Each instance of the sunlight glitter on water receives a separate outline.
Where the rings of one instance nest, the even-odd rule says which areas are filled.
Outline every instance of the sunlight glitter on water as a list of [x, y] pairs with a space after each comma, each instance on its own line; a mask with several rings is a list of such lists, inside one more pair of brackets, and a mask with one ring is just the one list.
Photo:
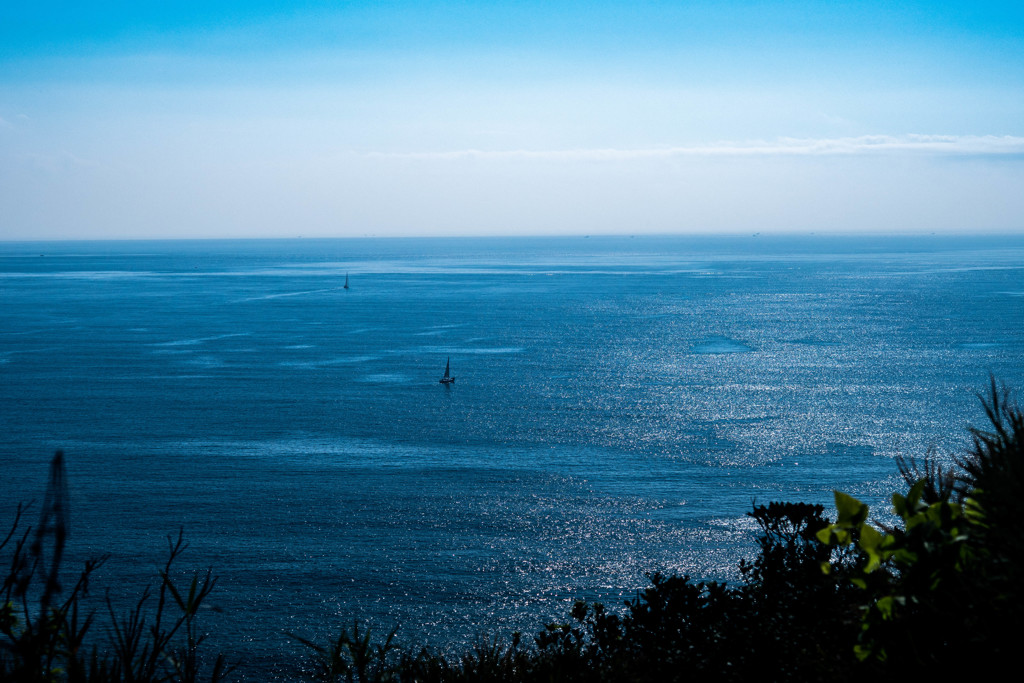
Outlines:
[[[581, 597], [621, 605], [656, 570], [735, 580], [737, 560], [752, 553], [751, 503], [783, 499], [831, 504], [834, 487], [858, 495], [882, 513], [899, 484], [892, 456], [962, 450], [968, 423], [982, 419], [973, 391], [984, 387], [990, 371], [1018, 388], [1023, 385], [1024, 314], [1015, 295], [1024, 276], [1024, 244], [932, 241], [909, 249], [900, 240], [761, 240], [756, 247], [737, 238], [604, 240], [370, 241], [129, 245], [35, 260], [0, 251], [5, 306], [0, 309], [0, 399], [5, 407], [3, 500], [39, 498], [48, 455], [58, 446], [68, 453], [77, 555], [113, 551], [103, 585], [132, 586], [161, 559], [166, 535], [184, 526], [194, 566], [213, 565], [222, 578], [211, 619], [255, 650], [287, 647], [284, 629], [315, 636], [362, 618], [384, 631], [399, 623], [406, 640], [454, 647], [484, 632], [534, 631]], [[449, 355], [457, 384], [437, 385]], [[351, 290], [335, 286], [351, 271]]]

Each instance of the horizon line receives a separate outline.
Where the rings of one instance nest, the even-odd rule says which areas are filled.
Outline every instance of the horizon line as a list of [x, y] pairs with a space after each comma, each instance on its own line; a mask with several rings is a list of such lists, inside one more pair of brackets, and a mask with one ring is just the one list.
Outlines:
[[276, 236], [140, 237], [46, 238], [34, 239], [6, 239], [0, 236], [0, 245], [32, 244], [139, 242], [204, 242], [281, 241], [402, 240], [489, 239], [561, 239], [683, 237], [704, 238], [708, 237], [763, 238], [798, 237], [833, 238], [975, 238], [1024, 237], [1024, 227], [1013, 230], [990, 230], [979, 232], [971, 229], [918, 231], [879, 231], [875, 232], [853, 231], [758, 230], [748, 231], [631, 232], [557, 233], [548, 234], [528, 233], [501, 233], [479, 234], [457, 233], [357, 235], [282, 235]]

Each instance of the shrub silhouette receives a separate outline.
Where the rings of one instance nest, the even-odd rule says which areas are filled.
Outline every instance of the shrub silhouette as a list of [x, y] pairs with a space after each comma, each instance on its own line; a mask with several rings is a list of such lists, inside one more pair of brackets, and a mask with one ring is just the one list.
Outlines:
[[847, 573], [850, 583], [860, 589], [861, 627], [854, 651], [871, 669], [893, 676], [1002, 674], [1015, 660], [1015, 647], [1024, 622], [1024, 602], [1021, 595], [1022, 540], [1015, 526], [1021, 520], [1024, 464], [1024, 414], [993, 379], [988, 395], [981, 398], [991, 430], [971, 429], [974, 444], [966, 456], [954, 460], [954, 468], [945, 470], [926, 459], [924, 467], [901, 465], [901, 471], [911, 487], [906, 495], [894, 494], [893, 505], [902, 525], [878, 529], [868, 522], [868, 507], [855, 499], [836, 492], [837, 521], [819, 533], [820, 540], [851, 550], [858, 569]]
[[89, 682], [124, 681], [134, 683], [220, 681], [230, 670], [222, 656], [217, 656], [205, 677], [198, 651], [206, 636], [198, 635], [195, 623], [197, 611], [216, 583], [210, 572], [194, 575], [187, 591], [180, 590], [171, 577], [171, 567], [187, 547], [180, 532], [176, 540], [168, 537], [168, 556], [160, 575], [155, 611], [148, 611], [152, 590], [147, 588], [127, 615], [117, 615], [110, 600], [106, 601], [112, 639], [101, 648], [97, 642], [87, 647], [87, 638], [93, 634], [96, 614], [81, 614], [81, 599], [88, 593], [91, 575], [108, 560], [104, 557], [87, 560], [70, 591], [63, 595], [60, 574], [68, 532], [68, 498], [63, 453], [58, 451], [51, 462], [49, 478], [38, 527], [20, 529], [27, 507], [19, 504], [13, 523], [0, 546], [10, 550], [9, 568], [0, 597], [0, 680], [13, 683], [50, 681]]
[[[293, 634], [311, 655], [309, 670], [295, 675], [335, 683], [514, 681], [789, 681], [917, 678], [1000, 673], [1014, 661], [1017, 634], [1024, 632], [1020, 571], [1024, 539], [1015, 525], [1024, 518], [1024, 414], [994, 379], [982, 402], [990, 428], [971, 429], [972, 449], [943, 468], [934, 453], [896, 463], [909, 489], [892, 497], [899, 524], [891, 528], [871, 524], [867, 505], [836, 491], [837, 518], [830, 524], [821, 505], [773, 502], [747, 513], [759, 525], [756, 559], [740, 562], [740, 583], [696, 582], [688, 576], [649, 575], [650, 584], [618, 609], [577, 601], [565, 622], [548, 624], [528, 641], [515, 633], [507, 644], [486, 635], [464, 655], [450, 658], [424, 648], [396, 647], [394, 630], [380, 640], [358, 622], [325, 645]], [[205, 667], [196, 613], [217, 582], [210, 572], [194, 575], [185, 590], [171, 578], [172, 568], [186, 548], [181, 535], [168, 539], [168, 555], [155, 590], [147, 588], [127, 614], [118, 615], [108, 599], [109, 638], [96, 636], [96, 615], [82, 613], [81, 601], [105, 556], [91, 560], [64, 586], [60, 574], [67, 538], [67, 489], [61, 452], [54, 457], [38, 526], [23, 528], [28, 508], [18, 505], [13, 523], [0, 544], [8, 570], [0, 596], [0, 681], [136, 682], [222, 680], [233, 672], [218, 655]]]

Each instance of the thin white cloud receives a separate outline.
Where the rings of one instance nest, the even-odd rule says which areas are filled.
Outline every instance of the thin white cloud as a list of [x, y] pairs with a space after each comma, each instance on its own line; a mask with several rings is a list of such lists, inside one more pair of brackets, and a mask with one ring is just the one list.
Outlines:
[[471, 149], [437, 152], [384, 153], [371, 151], [367, 156], [378, 158], [437, 159], [479, 158], [484, 159], [531, 159], [561, 161], [609, 161], [697, 156], [714, 157], [743, 156], [808, 156], [906, 153], [959, 156], [1003, 156], [1024, 153], [1024, 137], [1008, 136], [990, 136], [911, 135], [901, 136], [873, 135], [841, 138], [780, 138], [773, 141], [725, 142], [706, 145], [632, 149], [608, 148], [560, 150], [514, 150], [490, 151]]
[[60, 173], [76, 169], [87, 168], [91, 169], [100, 167], [100, 163], [79, 157], [69, 151], [62, 151], [55, 153], [27, 153], [16, 156], [35, 169], [51, 173]]

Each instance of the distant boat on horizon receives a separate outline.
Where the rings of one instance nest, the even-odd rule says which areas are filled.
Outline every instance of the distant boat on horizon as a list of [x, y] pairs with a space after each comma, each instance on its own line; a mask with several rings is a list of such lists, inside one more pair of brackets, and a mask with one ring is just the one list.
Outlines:
[[447, 361], [444, 376], [438, 381], [442, 384], [447, 385], [453, 384], [456, 378], [450, 375], [450, 356]]
[[345, 282], [343, 288], [346, 290], [350, 289], [349, 288], [349, 276], [347, 272]]

